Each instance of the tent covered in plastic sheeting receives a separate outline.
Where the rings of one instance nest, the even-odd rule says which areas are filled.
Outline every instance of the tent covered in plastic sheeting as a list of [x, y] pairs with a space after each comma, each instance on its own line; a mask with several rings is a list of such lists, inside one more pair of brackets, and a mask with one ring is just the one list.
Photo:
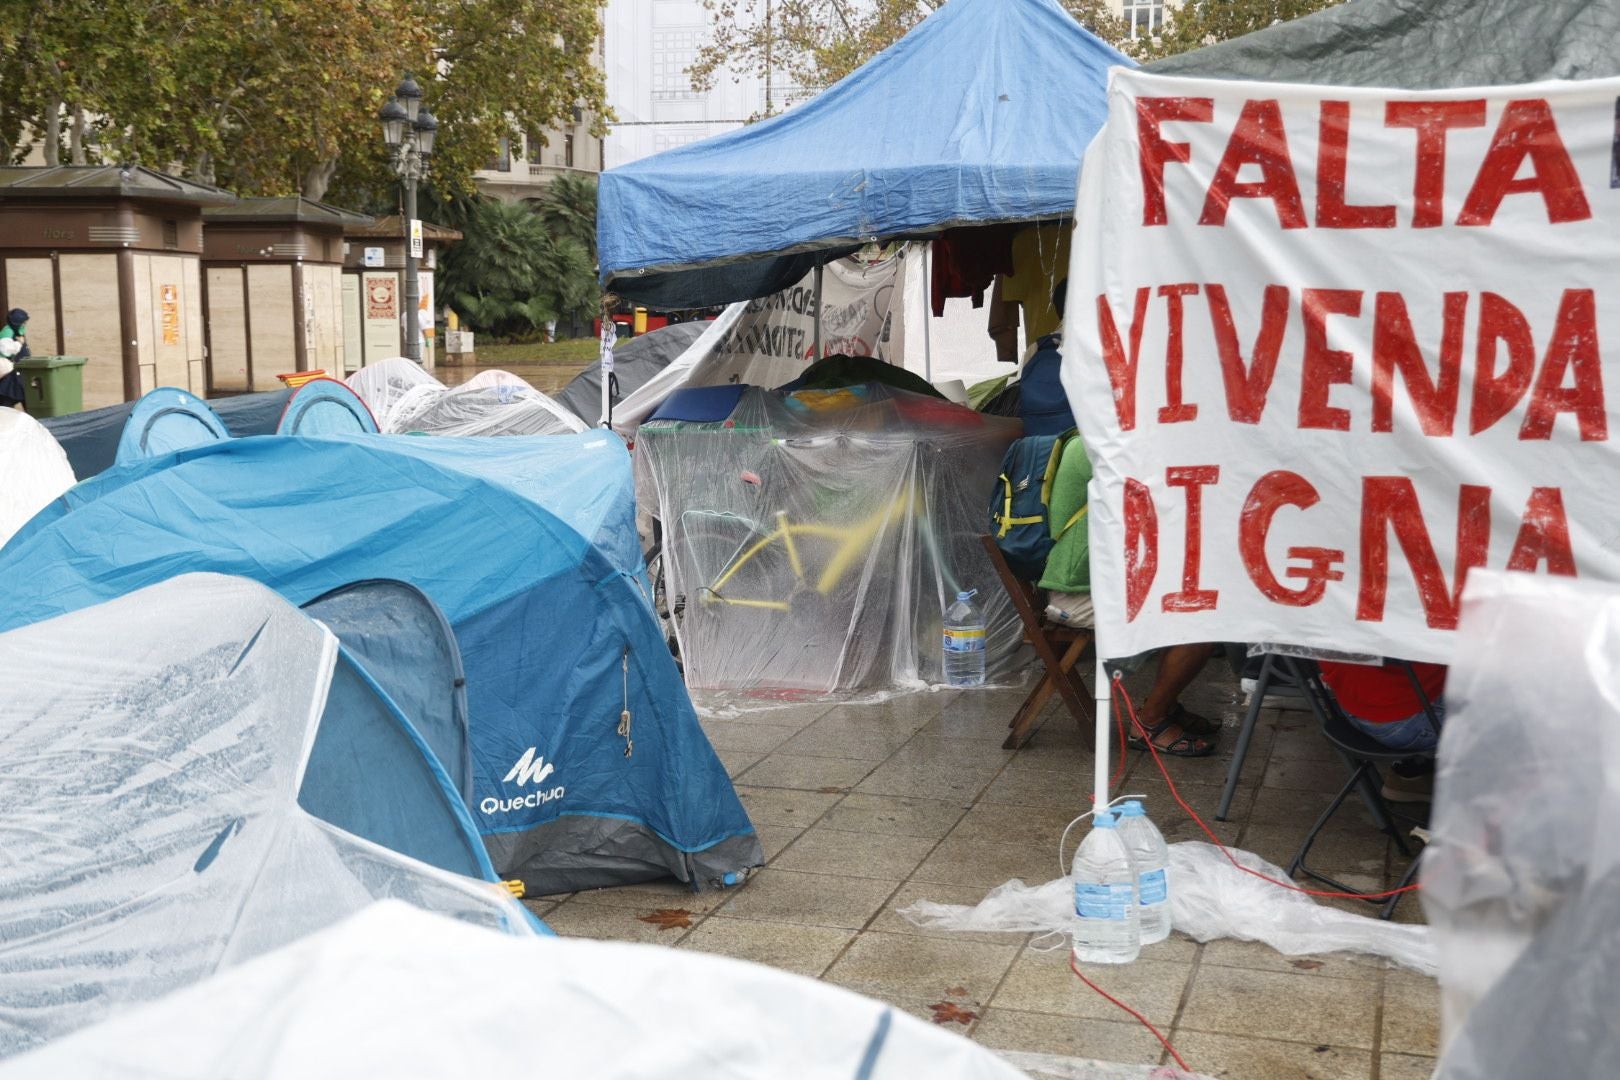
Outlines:
[[472, 771], [464, 670], [452, 626], [437, 605], [417, 587], [399, 581], [371, 580], [340, 587], [303, 605], [303, 610], [331, 630], [410, 720], [469, 806], [473, 800]]
[[41, 509], [74, 485], [75, 476], [65, 452], [46, 428], [28, 414], [12, 409], [0, 409], [0, 507], [0, 548]]
[[344, 383], [330, 378], [318, 378], [305, 383], [293, 393], [277, 426], [277, 434], [304, 435], [322, 435], [352, 433], [376, 433], [380, 428], [364, 401]]
[[614, 942], [551, 938], [517, 941], [395, 904], [378, 904], [334, 928], [0, 1068], [4, 1080], [73, 1076], [318, 1080], [370, 1076], [415, 1077], [521, 1076], [612, 1077], [618, 1080], [763, 1080], [786, 1076], [823, 1080], [1016, 1080], [1024, 1074], [967, 1039], [853, 992], [761, 965], [690, 951]]
[[415, 731], [330, 633], [259, 584], [215, 575], [186, 575], [113, 601], [0, 635], [0, 666], [8, 673], [0, 713], [0, 947], [0, 1057], [16, 1053], [325, 928], [379, 898], [396, 897], [456, 917], [526, 936], [543, 930], [496, 882], [466, 809]]
[[0, 628], [23, 625], [131, 591], [190, 569], [252, 576], [299, 604], [356, 581], [384, 578], [408, 582], [430, 596], [452, 623], [466, 671], [477, 823], [496, 867], [540, 894], [674, 876], [696, 888], [730, 883], [763, 861], [759, 839], [698, 721], [651, 605], [636, 533], [629, 455], [621, 439], [604, 433], [570, 436], [480, 439], [279, 436], [230, 440], [106, 473], [76, 487], [37, 516], [0, 556], [0, 573], [31, 584], [0, 610]]
[[[114, 465], [120, 437], [137, 402], [126, 402], [107, 407], [41, 420], [61, 445], [79, 478], [85, 480]], [[206, 402], [234, 438], [275, 433], [292, 391], [280, 390], [214, 398]]]
[[1073, 213], [1077, 170], [1087, 145], [1106, 120], [1105, 90], [1108, 68], [1132, 61], [1085, 30], [1056, 0], [954, 0], [935, 9], [908, 34], [831, 88], [776, 117], [608, 170], [599, 178], [598, 239], [601, 278], [611, 291], [646, 303], [677, 307], [752, 299], [784, 289], [820, 263], [851, 252], [870, 240], [931, 236], [950, 226], [1057, 218]]
[[984, 416], [964, 407], [875, 383], [835, 390], [780, 393], [757, 388], [716, 387], [702, 396], [730, 398], [717, 406], [724, 416], [704, 422], [656, 418], [641, 426], [637, 439], [638, 488], [662, 527], [663, 589], [691, 687], [730, 689], [772, 687], [828, 691], [940, 683], [942, 612], [961, 590], [974, 590], [987, 620], [990, 673], [1002, 671], [1021, 641], [1020, 626], [978, 538], [986, 529], [986, 507], [1005, 449], [1022, 431], [1018, 421]]
[[394, 358], [361, 369], [349, 378], [349, 386], [367, 403], [384, 433], [417, 433], [452, 436], [539, 435], [580, 433], [590, 426], [553, 398], [536, 389], [517, 375], [498, 370], [483, 371], [460, 386], [449, 388], [408, 359]]
[[1620, 55], [1612, 45], [1620, 33], [1620, 3], [1605, 0], [1356, 0], [1217, 44], [1151, 63], [1146, 69], [1159, 74], [1332, 85], [1440, 89], [1598, 78], [1620, 74]]
[[587, 424], [558, 402], [512, 373], [497, 370], [482, 372], [459, 387], [419, 386], [409, 391], [392, 407], [389, 431], [393, 433], [420, 433], [450, 436], [496, 436], [569, 434], [587, 431]]
[[181, 389], [162, 387], [149, 392], [136, 402], [120, 434], [115, 461], [119, 464], [141, 461], [191, 447], [232, 437], [223, 423], [206, 402]]
[[1469, 573], [1454, 662], [1449, 674], [1430, 843], [1422, 860], [1423, 906], [1439, 945], [1444, 1040], [1438, 1076], [1466, 1080], [1502, 1077], [1592, 1077], [1612, 1075], [1620, 1044], [1613, 1003], [1620, 990], [1620, 837], [1620, 610], [1620, 588], [1599, 583], [1477, 571]]
[[389, 423], [394, 407], [408, 392], [419, 386], [442, 387], [442, 383], [423, 368], [421, 364], [404, 357], [392, 357], [363, 367], [349, 376], [345, 383], [366, 402], [381, 431], [390, 431]]
[[[617, 391], [612, 398], [615, 405], [655, 377], [685, 352], [709, 325], [708, 319], [668, 325], [616, 344], [614, 348], [613, 376]], [[601, 419], [601, 368], [599, 362], [591, 362], [556, 395], [556, 400], [590, 426], [596, 426]]]

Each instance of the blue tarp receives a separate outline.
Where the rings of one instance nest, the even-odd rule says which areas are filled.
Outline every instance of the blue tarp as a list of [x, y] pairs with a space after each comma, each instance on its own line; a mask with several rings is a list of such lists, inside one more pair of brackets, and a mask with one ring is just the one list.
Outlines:
[[[890, 48], [817, 97], [775, 118], [609, 170], [600, 176], [598, 212], [599, 261], [603, 280], [623, 295], [637, 295], [638, 281], [667, 277], [666, 271], [858, 244], [869, 239], [927, 235], [953, 225], [1052, 218], [1072, 214], [1079, 165], [1087, 144], [1106, 119], [1105, 87], [1109, 67], [1131, 61], [1086, 30], [1054, 0], [950, 0]], [[706, 295], [689, 302], [716, 303], [763, 295], [782, 285], [761, 279], [756, 264], [736, 286], [761, 291], [728, 296], [713, 266], [694, 275]]]
[[[474, 816], [497, 869], [545, 893], [673, 875], [697, 886], [730, 880], [762, 861], [758, 839], [696, 717], [651, 606], [634, 525], [633, 485], [626, 447], [615, 437], [589, 432], [574, 436], [428, 439], [369, 435], [232, 439], [113, 469], [79, 485], [38, 515], [0, 553], [0, 572], [30, 587], [13, 593], [0, 617], [0, 630], [22, 626], [191, 571], [209, 570], [257, 579], [298, 604], [360, 579], [393, 578], [421, 588], [450, 618], [465, 664], [473, 762]], [[630, 731], [620, 730], [623, 710], [631, 712]]]

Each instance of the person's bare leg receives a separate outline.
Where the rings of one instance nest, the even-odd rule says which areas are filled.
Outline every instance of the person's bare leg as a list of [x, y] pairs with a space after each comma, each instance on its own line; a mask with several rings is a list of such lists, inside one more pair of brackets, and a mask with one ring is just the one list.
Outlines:
[[[1139, 717], [1144, 728], [1151, 730], [1165, 721], [1181, 694], [1194, 680], [1218, 648], [1213, 642], [1174, 646], [1168, 649], [1161, 658], [1156, 680], [1139, 713]], [[1178, 723], [1168, 728], [1153, 741], [1162, 749], [1171, 746], [1185, 734]]]

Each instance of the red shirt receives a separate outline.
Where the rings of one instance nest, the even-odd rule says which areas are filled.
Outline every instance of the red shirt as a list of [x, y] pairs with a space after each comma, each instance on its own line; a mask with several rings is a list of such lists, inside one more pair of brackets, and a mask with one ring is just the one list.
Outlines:
[[[1324, 680], [1344, 712], [1369, 722], [1384, 723], [1405, 719], [1423, 711], [1423, 704], [1419, 699], [1406, 672], [1399, 666], [1378, 666], [1321, 661], [1319, 665]], [[1439, 701], [1443, 695], [1447, 670], [1443, 665], [1414, 662], [1412, 668], [1431, 703]]]

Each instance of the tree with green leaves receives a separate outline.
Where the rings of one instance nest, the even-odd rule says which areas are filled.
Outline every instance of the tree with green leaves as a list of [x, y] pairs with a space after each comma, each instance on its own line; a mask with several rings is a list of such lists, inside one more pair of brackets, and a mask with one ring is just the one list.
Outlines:
[[433, 165], [435, 184], [448, 194], [473, 190], [472, 173], [495, 153], [501, 139], [575, 120], [576, 110], [600, 118], [607, 112], [598, 55], [600, 0], [179, 0], [0, 0], [0, 150], [14, 161], [40, 141], [47, 161], [57, 161], [67, 140], [72, 158], [133, 161], [230, 186], [244, 194], [301, 194], [320, 199], [337, 180], [352, 190], [380, 190], [388, 181], [375, 115], [405, 70], [414, 71], [442, 125]]
[[1345, 0], [1186, 0], [1170, 14], [1163, 32], [1155, 38], [1141, 41], [1136, 53], [1143, 59], [1148, 60], [1181, 53], [1257, 31], [1279, 22], [1289, 21], [1339, 4]]
[[498, 336], [522, 336], [534, 333], [551, 321], [576, 326], [593, 315], [598, 295], [592, 250], [576, 236], [548, 224], [544, 209], [480, 198], [472, 210], [463, 231], [465, 238], [445, 251], [439, 272], [441, 294], [473, 329]]

